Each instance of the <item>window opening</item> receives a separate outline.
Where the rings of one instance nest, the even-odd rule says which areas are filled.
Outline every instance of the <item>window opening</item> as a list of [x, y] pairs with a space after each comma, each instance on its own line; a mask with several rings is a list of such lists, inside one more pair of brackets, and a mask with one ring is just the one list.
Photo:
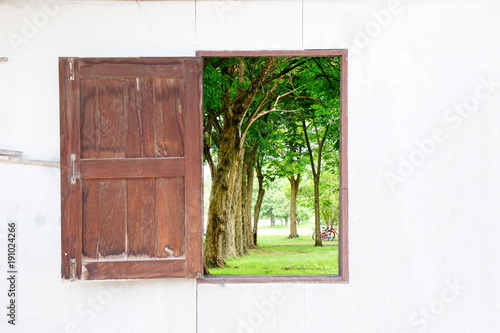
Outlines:
[[340, 229], [347, 231], [340, 207], [347, 202], [341, 200], [341, 135], [343, 103], [342, 71], [345, 58], [336, 56], [323, 57], [259, 57], [255, 56], [227, 57], [221, 52], [213, 57], [204, 57], [204, 145], [205, 199], [204, 260], [206, 276], [219, 277], [264, 275], [279, 276], [296, 275], [333, 276], [346, 275], [344, 258], [339, 259], [339, 253], [345, 251], [346, 235], [342, 238]]

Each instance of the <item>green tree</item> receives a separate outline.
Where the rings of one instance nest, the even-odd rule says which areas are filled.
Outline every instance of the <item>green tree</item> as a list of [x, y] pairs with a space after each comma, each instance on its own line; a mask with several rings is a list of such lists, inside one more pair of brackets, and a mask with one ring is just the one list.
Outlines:
[[[300, 92], [303, 98], [299, 99], [304, 101], [301, 104], [301, 121], [309, 159], [314, 185], [315, 231], [317, 235], [321, 234], [320, 182], [323, 159], [323, 153], [327, 146], [338, 148], [340, 128], [340, 73], [339, 68], [340, 64], [338, 60], [326, 58], [313, 58], [313, 62], [310, 62], [306, 65], [311, 66], [309, 71], [303, 71], [303, 75], [300, 76], [297, 83], [300, 84], [306, 80], [315, 82], [314, 85], [303, 84], [303, 88]], [[322, 242], [321, 237], [316, 237], [315, 246], [322, 246]]]
[[[271, 112], [279, 111], [280, 99], [279, 89], [281, 81], [286, 78], [286, 74], [304, 61], [299, 58], [207, 58], [205, 64], [204, 79], [206, 88], [204, 103], [205, 149], [204, 154], [211, 168], [212, 184], [208, 214], [208, 222], [204, 250], [206, 268], [225, 265], [224, 257], [243, 254], [238, 242], [243, 238], [243, 228], [239, 215], [241, 211], [241, 180], [244, 167], [245, 146], [248, 133], [253, 123], [261, 117]], [[212, 156], [215, 150], [218, 157]]]

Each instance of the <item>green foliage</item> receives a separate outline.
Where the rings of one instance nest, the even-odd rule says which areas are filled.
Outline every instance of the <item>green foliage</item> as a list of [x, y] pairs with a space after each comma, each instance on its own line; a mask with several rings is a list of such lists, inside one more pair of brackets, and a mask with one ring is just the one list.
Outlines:
[[[291, 58], [209, 58], [205, 59], [204, 82], [204, 101], [205, 147], [211, 151], [215, 159], [219, 145], [219, 134], [225, 122], [230, 120], [232, 108], [245, 96], [244, 92], [251, 90], [257, 83], [254, 81], [265, 67], [269, 70], [266, 76], [267, 81], [260, 87], [249, 105], [241, 124], [242, 130], [249, 124], [245, 145], [250, 146], [258, 143], [260, 155], [265, 156], [269, 163], [274, 165], [274, 170], [268, 169], [270, 173], [280, 170], [280, 176], [300, 173], [304, 165], [303, 155], [305, 144], [301, 126], [301, 119], [306, 119], [311, 128], [321, 129], [334, 122], [335, 129], [331, 131], [332, 149], [338, 149], [338, 121], [340, 117], [340, 65], [339, 58]], [[267, 68], [271, 60], [273, 65]], [[251, 118], [257, 114], [261, 116]]]
[[263, 202], [261, 210], [261, 217], [270, 217], [269, 212], [271, 208], [276, 219], [288, 219], [289, 215], [289, 201], [290, 193], [289, 184], [286, 179], [281, 178], [267, 184], [266, 189], [266, 195]]
[[[262, 110], [282, 110], [267, 113], [256, 119], [248, 130], [245, 140], [245, 147], [258, 146], [258, 159], [263, 166], [264, 181], [266, 194], [261, 211], [261, 217], [269, 217], [269, 211], [271, 207], [276, 218], [287, 219], [289, 211], [290, 185], [287, 178], [301, 173], [303, 180], [299, 191], [297, 213], [300, 220], [307, 220], [313, 216], [313, 193], [310, 163], [301, 121], [305, 120], [313, 151], [317, 155], [318, 144], [326, 132], [322, 166], [325, 173], [321, 176], [321, 215], [325, 223], [336, 222], [338, 207], [338, 166], [340, 104], [340, 65], [339, 58], [278, 58], [272, 72], [268, 75], [274, 77], [260, 89], [250, 105], [247, 115], [258, 109], [260, 102], [265, 104]], [[266, 64], [269, 58], [207, 58], [205, 64], [204, 79], [205, 147], [209, 149], [216, 163], [220, 129], [229, 118], [224, 113], [234, 105], [227, 101], [235, 100], [240, 92], [251, 89], [252, 83]], [[277, 73], [287, 70], [286, 74], [280, 77]], [[243, 123], [248, 122], [249, 118], [244, 118]]]
[[[213, 183], [221, 186], [211, 200], [218, 203], [211, 206], [210, 212], [216, 212], [232, 193], [225, 194], [223, 187], [229, 191], [234, 188], [235, 177], [227, 179], [223, 175], [235, 175], [234, 171], [244, 163], [232, 163], [240, 156], [244, 156], [246, 162], [258, 165], [264, 177], [265, 195], [261, 215], [265, 217], [271, 207], [276, 218], [289, 218], [290, 183], [287, 178], [300, 176], [306, 183], [324, 171], [320, 193], [321, 215], [330, 223], [334, 223], [335, 210], [338, 206], [338, 155], [340, 135], [340, 58], [316, 58], [284, 57], [280, 58], [206, 58], [204, 76], [204, 155], [216, 179], [225, 179], [228, 183], [220, 181]], [[301, 191], [299, 186], [297, 214], [301, 220], [309, 219], [313, 214], [314, 191]], [[215, 244], [216, 231], [223, 218], [211, 218], [208, 223], [207, 232], [208, 245]], [[210, 261], [215, 262], [212, 251]], [[226, 223], [233, 220], [228, 217]]]
[[[331, 225], [338, 226], [339, 210], [339, 173], [328, 170], [324, 170], [321, 174], [320, 181], [320, 203], [321, 223], [325, 225]], [[301, 189], [301, 194], [298, 199], [300, 207], [304, 207], [310, 211], [314, 211], [314, 186], [312, 178], [311, 177], [304, 179]]]

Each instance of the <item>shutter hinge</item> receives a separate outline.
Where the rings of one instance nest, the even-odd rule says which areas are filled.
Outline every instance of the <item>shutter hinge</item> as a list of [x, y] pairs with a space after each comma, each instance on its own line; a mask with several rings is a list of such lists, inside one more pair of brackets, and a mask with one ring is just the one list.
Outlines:
[[71, 259], [70, 258], [69, 263], [70, 279], [73, 280], [77, 279], [76, 278], [76, 259]]
[[70, 81], [74, 80], [74, 59], [72, 58], [69, 59], [68, 68], [68, 81]]
[[76, 184], [76, 175], [75, 168], [76, 154], [71, 154], [70, 158], [71, 162], [71, 166], [72, 172], [71, 178], [70, 180], [72, 185]]

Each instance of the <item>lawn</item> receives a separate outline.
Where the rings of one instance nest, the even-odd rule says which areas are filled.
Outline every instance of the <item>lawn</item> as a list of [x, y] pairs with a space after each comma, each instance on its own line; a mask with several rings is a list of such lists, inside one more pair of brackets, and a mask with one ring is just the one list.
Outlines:
[[[226, 259], [227, 267], [216, 269], [211, 269], [209, 273], [219, 275], [313, 275], [338, 274], [338, 240], [332, 241], [323, 241], [323, 247], [315, 247], [310, 235], [305, 232], [299, 238], [291, 239], [287, 239], [287, 234], [271, 235], [258, 235], [258, 249], [250, 250], [248, 255], [242, 257]], [[279, 229], [275, 227], [274, 230]]]

